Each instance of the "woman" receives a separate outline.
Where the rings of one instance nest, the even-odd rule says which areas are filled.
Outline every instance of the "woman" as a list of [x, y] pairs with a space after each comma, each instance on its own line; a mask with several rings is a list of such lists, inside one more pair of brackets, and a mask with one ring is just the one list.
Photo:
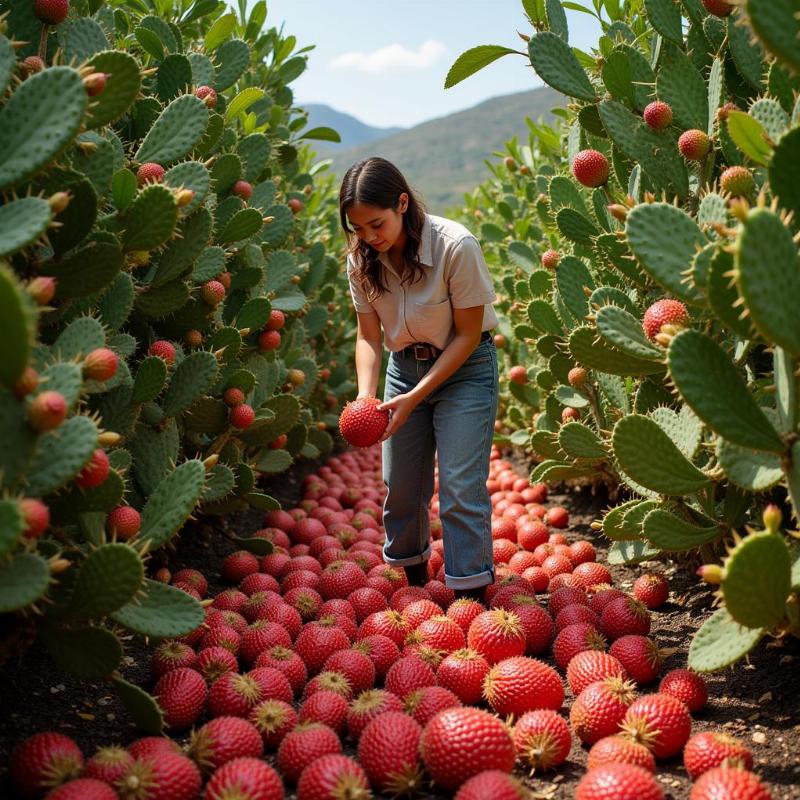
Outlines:
[[497, 355], [490, 331], [498, 322], [491, 303], [497, 298], [478, 241], [462, 224], [426, 213], [399, 170], [385, 159], [371, 158], [353, 165], [344, 176], [339, 197], [341, 224], [350, 237], [348, 276], [358, 324], [355, 356], [359, 397], [376, 395], [382, 362], [382, 339], [390, 353], [383, 402], [378, 408], [390, 410], [390, 420], [382, 441], [383, 477], [388, 490], [382, 515], [386, 534], [384, 561], [403, 568], [411, 585], [425, 585], [430, 547], [428, 508], [434, 489], [434, 455], [438, 455], [440, 516], [442, 521], [446, 583], [460, 595], [483, 600], [484, 588], [494, 580], [491, 528], [491, 506], [486, 484], [497, 403], [498, 382]]

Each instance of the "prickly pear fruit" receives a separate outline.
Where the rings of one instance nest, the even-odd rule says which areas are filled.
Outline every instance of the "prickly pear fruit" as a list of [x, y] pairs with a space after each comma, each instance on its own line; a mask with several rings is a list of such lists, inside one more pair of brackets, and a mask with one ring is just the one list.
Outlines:
[[130, 506], [118, 506], [109, 513], [106, 520], [106, 528], [109, 534], [116, 534], [118, 539], [126, 541], [132, 538], [139, 532], [141, 525], [141, 517], [138, 511], [134, 508]]
[[203, 85], [198, 87], [195, 91], [195, 96], [202, 100], [209, 109], [215, 108], [217, 104], [217, 92], [211, 87]]
[[149, 355], [160, 357], [170, 366], [174, 363], [176, 356], [176, 351], [174, 345], [170, 342], [166, 340], [157, 340], [151, 344], [148, 350]]
[[673, 120], [673, 113], [671, 107], [666, 103], [662, 101], [654, 101], [645, 107], [643, 114], [645, 123], [653, 130], [662, 130], [670, 126]]
[[118, 356], [111, 350], [107, 348], [97, 348], [89, 353], [84, 360], [83, 365], [83, 374], [85, 378], [100, 381], [106, 381], [111, 379], [116, 373], [118, 366]]
[[379, 411], [376, 407], [382, 402], [375, 397], [362, 397], [346, 404], [340, 416], [339, 425], [342, 436], [351, 444], [356, 447], [369, 447], [381, 439], [389, 422], [389, 414], [387, 410]]
[[249, 427], [255, 419], [255, 413], [253, 408], [249, 404], [242, 403], [231, 408], [229, 415], [229, 420], [231, 424], [238, 429], [243, 430]]
[[33, 7], [35, 16], [44, 23], [50, 25], [58, 25], [67, 17], [69, 10], [69, 4], [68, 0], [34, 0]]
[[651, 341], [656, 341], [656, 337], [661, 331], [663, 326], [668, 324], [678, 328], [686, 327], [689, 322], [689, 316], [685, 305], [680, 301], [669, 299], [665, 299], [656, 302], [649, 307], [645, 313], [643, 320], [643, 328], [646, 335]]
[[710, 151], [711, 145], [710, 139], [704, 132], [697, 129], [691, 129], [683, 133], [679, 139], [679, 149], [684, 158], [690, 161], [699, 161], [706, 157]]
[[276, 309], [271, 310], [269, 318], [265, 325], [265, 329], [272, 331], [281, 329], [285, 324], [285, 315], [283, 311]]
[[293, 214], [298, 214], [305, 208], [305, 204], [301, 200], [297, 198], [290, 198], [287, 203], [288, 207], [289, 207]]
[[30, 295], [39, 306], [44, 306], [48, 304], [54, 296], [56, 287], [56, 280], [51, 277], [41, 276], [34, 279], [28, 284], [27, 289]]
[[747, 196], [751, 195], [755, 188], [755, 182], [752, 173], [747, 168], [740, 166], [733, 166], [725, 170], [720, 177], [720, 184], [723, 191], [733, 196]]
[[575, 388], [580, 388], [585, 385], [588, 375], [587, 371], [582, 367], [573, 367], [568, 374], [568, 383]]
[[97, 448], [92, 454], [88, 462], [80, 473], [74, 479], [76, 484], [81, 487], [86, 489], [95, 488], [104, 482], [108, 476], [110, 468], [110, 463], [107, 455], [102, 448]]
[[555, 269], [558, 265], [560, 261], [560, 254], [556, 251], [552, 249], [548, 249], [542, 254], [541, 259], [542, 266], [548, 269]]
[[63, 421], [67, 412], [67, 405], [66, 400], [60, 392], [49, 390], [36, 395], [31, 401], [27, 410], [27, 419], [32, 428], [39, 432], [49, 431], [59, 426]]
[[707, 12], [715, 16], [722, 18], [729, 16], [733, 10], [733, 6], [726, 0], [702, 0], [702, 3]]
[[141, 165], [137, 172], [137, 182], [139, 186], [152, 182], [160, 183], [163, 179], [165, 172], [164, 168], [160, 165], [154, 162], [148, 162]]
[[607, 159], [600, 151], [590, 149], [579, 152], [575, 157], [572, 167], [574, 177], [583, 185], [592, 188], [601, 186], [607, 183], [609, 175], [609, 164]]
[[25, 523], [25, 528], [22, 535], [29, 539], [38, 539], [46, 530], [49, 526], [50, 522], [50, 514], [48, 506], [40, 500], [36, 498], [23, 498], [17, 502]]
[[237, 196], [246, 201], [251, 198], [253, 191], [253, 186], [248, 182], [243, 180], [239, 180], [235, 182], [231, 191], [233, 195]]
[[281, 341], [281, 336], [279, 332], [275, 330], [263, 331], [259, 336], [258, 343], [259, 350], [266, 351], [277, 349], [280, 345]]
[[509, 380], [514, 383], [521, 385], [527, 384], [528, 377], [526, 367], [519, 365], [515, 365], [510, 368], [509, 373]]
[[245, 400], [245, 395], [243, 391], [237, 387], [231, 387], [224, 391], [223, 398], [224, 402], [230, 407], [241, 405]]
[[203, 299], [210, 305], [215, 306], [219, 304], [224, 298], [226, 293], [225, 288], [222, 283], [216, 280], [210, 280], [203, 285], [202, 290]]

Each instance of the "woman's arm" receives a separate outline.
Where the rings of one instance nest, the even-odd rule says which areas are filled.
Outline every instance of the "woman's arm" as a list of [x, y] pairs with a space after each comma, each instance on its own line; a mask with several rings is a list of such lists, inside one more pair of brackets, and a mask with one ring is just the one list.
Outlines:
[[380, 319], [375, 311], [367, 313], [357, 313], [358, 323], [357, 337], [355, 351], [355, 360], [358, 389], [358, 398], [376, 395], [380, 375], [382, 360], [382, 336]]

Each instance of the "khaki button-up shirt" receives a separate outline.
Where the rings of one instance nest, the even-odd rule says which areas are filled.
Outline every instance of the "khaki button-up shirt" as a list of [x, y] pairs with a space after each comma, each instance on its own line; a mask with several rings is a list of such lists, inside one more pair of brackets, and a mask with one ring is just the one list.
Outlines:
[[369, 302], [363, 288], [354, 281], [352, 257], [348, 257], [347, 270], [354, 309], [360, 313], [376, 312], [384, 330], [384, 343], [388, 350], [395, 352], [415, 343], [429, 343], [443, 350], [456, 335], [452, 310], [484, 305], [482, 331], [490, 330], [499, 323], [491, 304], [497, 299], [478, 240], [463, 225], [445, 218], [426, 214], [418, 254], [419, 262], [426, 267], [421, 280], [411, 284], [402, 284], [386, 253], [379, 253], [383, 271], [382, 277], [388, 291]]

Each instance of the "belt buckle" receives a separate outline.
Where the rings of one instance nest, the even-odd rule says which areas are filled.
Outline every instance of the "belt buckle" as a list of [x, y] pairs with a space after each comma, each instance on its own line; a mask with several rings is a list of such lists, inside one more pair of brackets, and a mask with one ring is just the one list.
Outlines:
[[425, 344], [414, 344], [412, 347], [414, 354], [415, 360], [427, 360], [433, 357], [431, 345]]

